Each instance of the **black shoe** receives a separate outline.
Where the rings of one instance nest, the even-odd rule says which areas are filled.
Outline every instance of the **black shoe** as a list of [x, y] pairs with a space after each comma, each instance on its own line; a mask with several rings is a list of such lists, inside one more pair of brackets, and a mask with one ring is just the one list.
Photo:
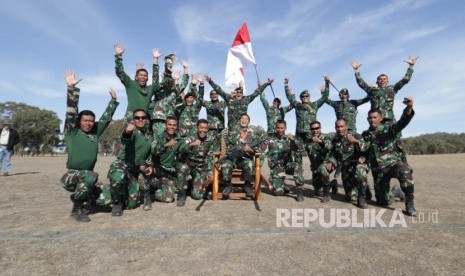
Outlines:
[[296, 201], [299, 202], [303, 202], [304, 200], [303, 194], [301, 189], [298, 188], [297, 190], [296, 197]]
[[408, 193], [410, 194], [405, 194], [405, 203], [406, 209], [405, 213], [406, 215], [415, 217], [417, 216], [417, 212], [414, 206], [414, 194], [412, 193]]
[[333, 195], [337, 194], [338, 190], [338, 183], [336, 179], [334, 179], [330, 182], [331, 190], [331, 191]]
[[151, 210], [152, 208], [152, 203], [149, 192], [147, 190], [144, 194], [144, 201], [143, 210], [146, 211]]
[[358, 196], [357, 203], [358, 206], [362, 209], [366, 209], [368, 208], [368, 204], [367, 204], [365, 196], [361, 195], [362, 196]]
[[275, 196], [282, 196], [284, 193], [284, 189], [282, 188], [277, 188], [277, 189], [275, 188], [273, 193], [274, 193]]
[[117, 202], [119, 203], [115, 203], [112, 208], [112, 216], [122, 216], [123, 210], [123, 206], [122, 202]]
[[182, 189], [184, 190], [180, 190], [178, 194], [177, 201], [177, 206], [179, 207], [183, 207], [185, 205], [186, 197], [186, 190]]
[[283, 187], [284, 193], [285, 194], [291, 193], [289, 192], [291, 191], [290, 188], [284, 185]]
[[325, 203], [329, 202], [331, 198], [330, 195], [330, 186], [327, 186], [323, 187], [323, 198], [321, 199], [321, 203]]
[[244, 192], [245, 192], [247, 197], [254, 197], [254, 193], [255, 193], [254, 189], [249, 185], [251, 184], [246, 184], [244, 187]]
[[83, 201], [81, 200], [74, 200], [73, 198], [73, 207], [71, 213], [71, 217], [75, 219], [76, 221], [85, 222], [89, 222], [90, 220], [90, 219], [85, 211], [82, 206], [83, 205]]

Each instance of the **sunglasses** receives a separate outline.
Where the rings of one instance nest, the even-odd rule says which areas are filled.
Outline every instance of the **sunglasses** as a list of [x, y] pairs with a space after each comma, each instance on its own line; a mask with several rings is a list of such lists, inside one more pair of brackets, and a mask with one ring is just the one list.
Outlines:
[[134, 119], [137, 120], [143, 120], [147, 119], [147, 116], [134, 116]]
[[321, 128], [319, 127], [314, 127], [316, 128], [311, 128], [312, 132], [314, 130], [317, 130]]
[[309, 98], [311, 96], [307, 95], [303, 95], [305, 96], [301, 96], [301, 98]]
[[243, 91], [236, 91], [236, 94], [240, 94], [238, 93], [243, 94]]

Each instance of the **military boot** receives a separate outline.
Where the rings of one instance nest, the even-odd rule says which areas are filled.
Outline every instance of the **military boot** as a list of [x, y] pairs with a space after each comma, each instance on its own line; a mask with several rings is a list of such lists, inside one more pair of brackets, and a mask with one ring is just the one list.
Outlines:
[[231, 181], [226, 181], [225, 183], [225, 187], [222, 192], [223, 199], [228, 199], [230, 194], [232, 191], [232, 185]]
[[350, 187], [344, 186], [344, 190], [345, 194], [344, 198], [347, 202], [351, 202], [352, 198], [352, 188]]
[[359, 194], [357, 198], [357, 205], [362, 209], [367, 209], [368, 207], [368, 205], [366, 201], [366, 197], [363, 195]]
[[112, 216], [122, 216], [123, 210], [123, 201], [121, 200], [116, 200], [113, 204], [111, 214], [112, 212]]
[[297, 202], [301, 202], [304, 201], [303, 192], [302, 188], [301, 187], [297, 187], [296, 196], [296, 200]]
[[244, 192], [245, 192], [247, 197], [252, 197], [250, 198], [254, 197], [254, 195], [255, 191], [254, 190], [251, 183], [248, 181], [246, 181], [244, 185]]
[[144, 201], [143, 210], [146, 211], [151, 210], [152, 208], [152, 202], [150, 196], [149, 191], [145, 191], [144, 194]]
[[73, 207], [71, 213], [71, 217], [78, 221], [85, 222], [89, 222], [90, 220], [90, 219], [87, 214], [83, 207], [83, 200], [81, 200], [73, 199]]
[[372, 194], [370, 189], [367, 185], [365, 192], [365, 195], [366, 201], [371, 201], [372, 197]]
[[338, 190], [338, 184], [337, 179], [333, 179], [330, 183], [331, 189], [331, 191], [333, 195], [337, 194]]
[[181, 189], [180, 191], [179, 189], [177, 200], [177, 206], [182, 207], [185, 205], [186, 197], [186, 191], [185, 189]]
[[414, 206], [414, 194], [412, 193], [409, 193], [405, 194], [405, 200], [406, 212], [405, 212], [407, 215], [416, 217], [417, 216], [417, 212]]
[[330, 195], [330, 186], [328, 185], [323, 187], [323, 198], [321, 199], [321, 203], [325, 203], [329, 202], [331, 198]]
[[405, 200], [405, 195], [403, 191], [402, 191], [400, 187], [396, 186], [394, 186], [391, 190], [392, 193], [395, 198], [397, 198], [402, 202], [406, 201]]

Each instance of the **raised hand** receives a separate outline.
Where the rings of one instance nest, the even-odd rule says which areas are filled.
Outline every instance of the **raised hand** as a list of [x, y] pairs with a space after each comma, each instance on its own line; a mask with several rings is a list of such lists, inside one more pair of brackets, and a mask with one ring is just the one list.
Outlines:
[[188, 65], [187, 61], [183, 60], [182, 60], [181, 64], [183, 68], [187, 68], [188, 66]]
[[133, 132], [136, 128], [136, 127], [132, 121], [131, 123], [127, 125], [125, 130], [126, 134], [129, 134]]
[[407, 60], [403, 61], [405, 62], [411, 66], [412, 67], [414, 66], [416, 62], [419, 57], [417, 56], [409, 56]]
[[76, 80], [75, 76], [75, 72], [69, 69], [67, 69], [64, 75], [65, 83], [66, 81], [67, 86], [72, 87], [73, 87], [79, 83], [82, 79], [81, 77], [79, 80]]
[[324, 93], [325, 89], [325, 85], [320, 85], [319, 88], [320, 92], [323, 93]]
[[158, 48], [153, 48], [152, 51], [153, 56], [156, 60], [157, 59], [161, 56], [162, 56], [162, 54], [159, 50]]
[[358, 61], [353, 61], [352, 60], [351, 65], [355, 72], [358, 72], [359, 68], [363, 65]]
[[205, 81], [206, 77], [205, 79], [205, 74], [201, 73], [198, 73], [196, 76], [198, 82], [201, 84]]
[[413, 107], [413, 99], [410, 97], [405, 97], [403, 101], [404, 104], [408, 107]]
[[191, 83], [195, 85], [198, 83], [197, 74], [193, 74], [192, 76], [191, 74], [191, 79], [192, 79]]
[[109, 92], [112, 99], [117, 100], [117, 96], [116, 91], [112, 88], [110, 86], [110, 90]]
[[122, 44], [118, 42], [114, 45], [115, 53], [115, 54], [121, 56], [124, 52], [125, 50]]
[[268, 85], [272, 85], [272, 84], [274, 81], [274, 79], [268, 78], [267, 81]]
[[284, 84], [287, 85], [289, 84], [289, 79], [290, 78], [286, 77], [284, 79]]
[[175, 81], [179, 80], [181, 76], [181, 72], [178, 70], [176, 70], [172, 72], [172, 76]]

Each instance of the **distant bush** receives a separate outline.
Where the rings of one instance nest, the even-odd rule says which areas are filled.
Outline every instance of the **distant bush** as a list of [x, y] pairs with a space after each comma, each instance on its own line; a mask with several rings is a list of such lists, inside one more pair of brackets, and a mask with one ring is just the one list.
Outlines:
[[433, 134], [426, 134], [414, 137], [406, 138], [402, 139], [405, 149], [408, 154], [436, 154], [459, 153], [465, 153], [465, 133], [458, 134], [456, 133], [435, 133]]

